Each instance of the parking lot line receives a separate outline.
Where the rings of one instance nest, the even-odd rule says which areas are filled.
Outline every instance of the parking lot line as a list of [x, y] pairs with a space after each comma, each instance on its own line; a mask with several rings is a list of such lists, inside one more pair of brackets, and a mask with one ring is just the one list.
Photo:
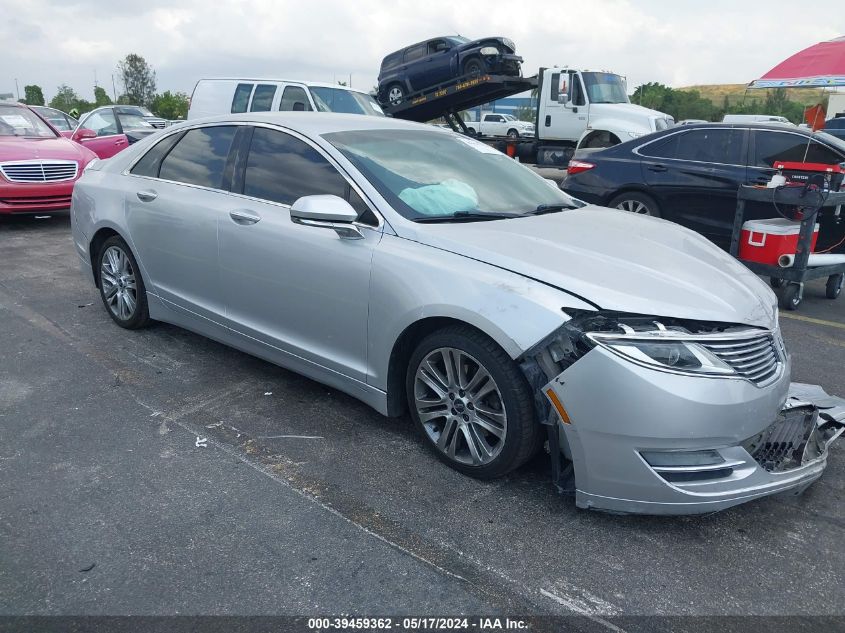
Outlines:
[[838, 322], [821, 319], [795, 314], [788, 313], [781, 311], [780, 313], [780, 317], [828, 326], [841, 329], [845, 329], [845, 323]]

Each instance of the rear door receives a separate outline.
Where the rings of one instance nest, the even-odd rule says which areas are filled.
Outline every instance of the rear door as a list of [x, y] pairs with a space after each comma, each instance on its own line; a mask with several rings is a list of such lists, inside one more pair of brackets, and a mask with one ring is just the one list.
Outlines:
[[747, 129], [707, 127], [678, 132], [642, 146], [634, 151], [642, 157], [641, 165], [643, 178], [658, 203], [662, 216], [695, 230], [723, 246], [729, 241], [736, 204], [737, 189], [746, 179], [745, 159], [747, 144]]
[[226, 191], [231, 183], [233, 166], [229, 155], [237, 135], [245, 126], [216, 125], [196, 128], [166, 137], [145, 154], [131, 169], [133, 189], [127, 193], [127, 219], [135, 250], [158, 295], [171, 307], [179, 308], [192, 317], [202, 317], [219, 323], [223, 317], [223, 302], [218, 265], [218, 216], [233, 206], [231, 195]]
[[[218, 210], [221, 285], [225, 296], [228, 325], [247, 339], [264, 343], [264, 353], [289, 366], [302, 362], [323, 367], [364, 382], [366, 378], [366, 336], [371, 256], [382, 235], [377, 219], [358, 193], [325, 155], [304, 139], [274, 128], [255, 127], [245, 161], [238, 160], [241, 177], [236, 179], [235, 191], [243, 194], [232, 196], [228, 208]], [[289, 206], [302, 195], [329, 194], [345, 197], [361, 214], [362, 239], [342, 240], [333, 230], [292, 223]]]

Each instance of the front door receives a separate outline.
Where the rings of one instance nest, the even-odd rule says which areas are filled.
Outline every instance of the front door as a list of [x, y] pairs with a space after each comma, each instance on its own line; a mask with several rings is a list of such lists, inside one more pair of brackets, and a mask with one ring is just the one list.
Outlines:
[[231, 180], [229, 157], [239, 126], [205, 126], [165, 138], [150, 150], [132, 169], [134, 188], [127, 195], [127, 220], [136, 250], [156, 293], [170, 307], [180, 308], [198, 316], [217, 322], [222, 321], [224, 313], [218, 266], [218, 219], [221, 213], [232, 207], [232, 197], [226, 190]]
[[588, 116], [588, 107], [584, 91], [578, 73], [572, 72], [547, 70], [548, 81], [544, 82], [542, 99], [544, 115], [539, 123], [541, 129], [537, 131], [543, 140], [559, 140], [577, 142], [583, 132], [586, 128]]
[[225, 297], [228, 326], [252, 340], [265, 344], [265, 354], [288, 366], [304, 363], [320, 366], [364, 382], [366, 378], [366, 342], [370, 270], [373, 250], [382, 236], [376, 222], [362, 228], [364, 239], [342, 239], [331, 229], [293, 224], [288, 207], [300, 196], [331, 193], [345, 198], [362, 213], [362, 223], [375, 218], [336, 167], [318, 150], [301, 138], [272, 128], [255, 127], [241, 177], [236, 179], [235, 191], [243, 195], [233, 195], [228, 208], [219, 212], [219, 247], [221, 283]]
[[[95, 153], [101, 159], [110, 158], [124, 149], [128, 146], [128, 139], [121, 131], [116, 117], [112, 109], [96, 111], [84, 118], [76, 132], [71, 138]], [[97, 136], [93, 138], [80, 138], [78, 132], [82, 129], [87, 129], [96, 132]]]
[[707, 127], [673, 134], [639, 148], [638, 153], [643, 156], [641, 163], [643, 179], [648, 184], [650, 192], [656, 199], [662, 216], [699, 232], [722, 246], [728, 246], [736, 204], [736, 196], [739, 185], [745, 181], [746, 130], [733, 128], [711, 128]]

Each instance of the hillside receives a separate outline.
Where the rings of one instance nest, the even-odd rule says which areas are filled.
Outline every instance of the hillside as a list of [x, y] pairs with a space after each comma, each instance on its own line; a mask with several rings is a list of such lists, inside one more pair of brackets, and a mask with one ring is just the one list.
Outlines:
[[[730, 106], [744, 102], [749, 104], [755, 100], [764, 101], [769, 91], [764, 89], [747, 89], [746, 84], [714, 84], [710, 85], [700, 85], [683, 87], [678, 89], [684, 91], [698, 91], [701, 97], [708, 100], [718, 107], [723, 107], [726, 95]], [[787, 89], [787, 99], [803, 105], [813, 105], [820, 102], [823, 98], [823, 91], [819, 89], [802, 89]]]

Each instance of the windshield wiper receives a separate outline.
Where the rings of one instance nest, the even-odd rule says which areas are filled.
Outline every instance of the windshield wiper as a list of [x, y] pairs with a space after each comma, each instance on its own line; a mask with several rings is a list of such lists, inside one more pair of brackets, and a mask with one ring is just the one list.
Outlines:
[[567, 202], [563, 202], [561, 203], [551, 203], [538, 205], [534, 210], [527, 213], [526, 215], [541, 215], [579, 208], [579, 206], [575, 204]]
[[429, 216], [412, 219], [415, 223], [436, 223], [465, 222], [495, 220], [520, 217], [520, 214], [502, 213], [493, 213], [477, 212], [459, 211], [452, 215], [444, 216]]

